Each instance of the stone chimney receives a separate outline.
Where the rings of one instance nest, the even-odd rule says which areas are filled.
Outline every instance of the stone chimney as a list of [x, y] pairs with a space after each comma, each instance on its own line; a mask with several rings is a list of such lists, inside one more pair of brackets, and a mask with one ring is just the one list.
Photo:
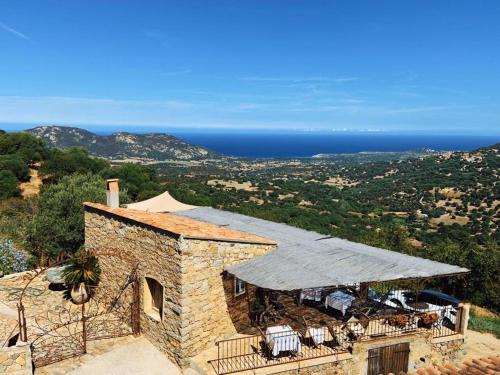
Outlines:
[[106, 193], [107, 201], [107, 205], [112, 208], [119, 208], [119, 180], [117, 179], [108, 179], [107, 182], [107, 189]]

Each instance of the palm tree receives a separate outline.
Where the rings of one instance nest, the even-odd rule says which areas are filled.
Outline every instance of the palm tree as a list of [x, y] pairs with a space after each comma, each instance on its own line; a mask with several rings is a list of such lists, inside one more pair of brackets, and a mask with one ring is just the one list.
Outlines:
[[88, 254], [82, 247], [67, 264], [62, 272], [62, 276], [66, 283], [72, 285], [71, 295], [73, 300], [76, 304], [81, 304], [87, 301], [89, 297], [89, 292], [88, 287], [97, 285], [100, 274], [100, 270], [97, 258]]

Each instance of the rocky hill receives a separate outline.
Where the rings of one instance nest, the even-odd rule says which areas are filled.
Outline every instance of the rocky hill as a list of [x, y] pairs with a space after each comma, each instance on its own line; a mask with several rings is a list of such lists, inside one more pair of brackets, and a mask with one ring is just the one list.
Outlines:
[[115, 160], [135, 160], [152, 161], [175, 160], [193, 160], [214, 158], [220, 155], [203, 147], [190, 144], [170, 135], [162, 133], [138, 134], [123, 132], [117, 132], [110, 135], [102, 136], [80, 128], [56, 126], [40, 126], [26, 131], [44, 140], [49, 147], [67, 148], [72, 147], [82, 147], [86, 149], [93, 155]]

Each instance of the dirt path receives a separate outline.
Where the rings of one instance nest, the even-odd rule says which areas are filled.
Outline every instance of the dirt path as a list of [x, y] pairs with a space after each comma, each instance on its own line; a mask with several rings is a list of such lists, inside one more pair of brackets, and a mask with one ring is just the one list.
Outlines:
[[23, 198], [29, 198], [38, 195], [42, 184], [42, 181], [38, 173], [38, 169], [32, 168], [30, 168], [30, 180], [27, 182], [21, 183], [20, 186], [21, 194]]

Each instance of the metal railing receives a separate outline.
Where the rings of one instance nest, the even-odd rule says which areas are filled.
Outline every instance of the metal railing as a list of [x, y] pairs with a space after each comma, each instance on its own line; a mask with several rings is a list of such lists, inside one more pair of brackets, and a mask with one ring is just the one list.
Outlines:
[[396, 314], [346, 322], [333, 322], [321, 327], [306, 327], [300, 330], [294, 330], [289, 326], [274, 326], [259, 334], [224, 340], [216, 342], [217, 350], [217, 359], [210, 362], [215, 371], [219, 375], [232, 373], [318, 358], [331, 356], [331, 362], [339, 361], [339, 355], [350, 351], [355, 342], [375, 340], [382, 338], [398, 337], [419, 332], [429, 332], [432, 337], [441, 337], [450, 336], [460, 332], [461, 327], [461, 307], [453, 309], [456, 314], [456, 323], [450, 324], [445, 319], [452, 312], [445, 310]]
[[278, 365], [322, 357], [333, 356], [333, 361], [337, 361], [339, 354], [347, 353], [348, 349], [338, 344], [330, 333], [327, 327], [309, 329], [300, 333], [290, 329], [284, 329], [277, 332], [271, 332], [220, 341], [216, 343], [218, 354], [218, 359], [210, 362], [217, 374], [226, 374]]

